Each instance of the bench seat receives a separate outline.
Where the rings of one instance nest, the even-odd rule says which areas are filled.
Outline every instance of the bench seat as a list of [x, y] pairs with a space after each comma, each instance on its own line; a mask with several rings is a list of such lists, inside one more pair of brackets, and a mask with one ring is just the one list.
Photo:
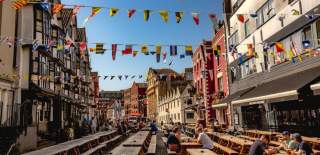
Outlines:
[[101, 144], [97, 146], [96, 147], [89, 150], [81, 154], [82, 155], [89, 155], [95, 153], [95, 152], [100, 150], [101, 149], [105, 147], [106, 146]]
[[221, 150], [225, 153], [230, 155], [234, 155], [239, 154], [237, 151], [233, 150], [232, 149], [225, 146], [218, 144], [220, 143], [213, 142], [213, 145], [215, 149]]
[[156, 137], [157, 139], [156, 135], [153, 135], [151, 138], [151, 140], [146, 154], [149, 155], [155, 155], [156, 153]]

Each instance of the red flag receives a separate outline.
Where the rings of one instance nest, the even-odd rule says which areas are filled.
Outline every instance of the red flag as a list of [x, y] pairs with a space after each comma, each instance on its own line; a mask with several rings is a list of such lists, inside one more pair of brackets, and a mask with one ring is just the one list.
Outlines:
[[6, 1], [4, 0], [0, 0], [0, 3]]
[[277, 42], [276, 41], [275, 46], [277, 53], [284, 52], [285, 51], [282, 43], [281, 42]]
[[126, 45], [125, 50], [122, 51], [122, 55], [125, 55], [132, 54], [132, 45]]
[[80, 10], [80, 6], [76, 5], [76, 7], [75, 5], [72, 12], [72, 16], [76, 16], [77, 14]]
[[116, 59], [117, 45], [118, 44], [112, 44], [112, 60], [114, 61]]
[[136, 11], [135, 9], [131, 9], [129, 10], [128, 11], [128, 17], [131, 18], [132, 16]]
[[80, 47], [80, 51], [85, 51], [87, 48], [86, 42], [81, 42], [79, 46]]
[[194, 21], [196, 25], [199, 25], [199, 21], [200, 23], [199, 18], [199, 13], [191, 13]]
[[237, 17], [240, 22], [243, 23], [245, 22], [245, 18], [243, 14], [238, 14]]

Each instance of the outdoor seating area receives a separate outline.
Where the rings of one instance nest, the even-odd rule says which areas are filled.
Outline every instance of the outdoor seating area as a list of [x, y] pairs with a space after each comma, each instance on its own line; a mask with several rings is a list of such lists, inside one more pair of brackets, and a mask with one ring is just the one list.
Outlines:
[[139, 131], [133, 135], [129, 138], [123, 142], [117, 147], [110, 151], [108, 154], [117, 155], [132, 155], [155, 154], [156, 148], [156, 137], [155, 135], [151, 135], [151, 132], [149, 131]]
[[69, 154], [84, 155], [88, 155], [93, 154], [98, 152], [101, 154], [109, 149], [113, 147], [119, 142], [121, 141], [122, 136], [117, 134], [119, 133], [115, 130], [111, 131], [101, 132], [81, 138], [69, 141], [55, 145], [35, 151], [24, 154], [25, 155], [60, 155]]

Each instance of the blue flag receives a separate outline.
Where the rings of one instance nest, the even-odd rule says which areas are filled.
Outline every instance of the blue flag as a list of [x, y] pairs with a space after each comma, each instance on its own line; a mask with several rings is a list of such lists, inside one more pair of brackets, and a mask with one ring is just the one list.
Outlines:
[[177, 54], [177, 46], [175, 45], [171, 45], [170, 48], [170, 56], [176, 56]]

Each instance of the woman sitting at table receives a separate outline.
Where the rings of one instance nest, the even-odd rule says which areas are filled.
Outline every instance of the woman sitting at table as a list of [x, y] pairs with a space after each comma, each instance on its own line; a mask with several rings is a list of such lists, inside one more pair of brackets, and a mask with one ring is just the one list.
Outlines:
[[299, 133], [295, 133], [294, 136], [295, 142], [299, 143], [299, 145], [297, 151], [293, 152], [293, 154], [298, 155], [313, 155], [313, 151], [310, 145], [303, 141], [301, 135]]
[[197, 133], [199, 134], [197, 139], [197, 143], [202, 144], [203, 146], [203, 148], [208, 149], [213, 149], [213, 142], [207, 134], [205, 133], [203, 128], [197, 128]]
[[179, 128], [178, 127], [174, 127], [173, 132], [174, 133], [170, 133], [168, 137], [167, 143], [168, 147], [170, 150], [171, 151], [180, 152], [181, 148], [180, 140], [181, 138], [181, 132]]

